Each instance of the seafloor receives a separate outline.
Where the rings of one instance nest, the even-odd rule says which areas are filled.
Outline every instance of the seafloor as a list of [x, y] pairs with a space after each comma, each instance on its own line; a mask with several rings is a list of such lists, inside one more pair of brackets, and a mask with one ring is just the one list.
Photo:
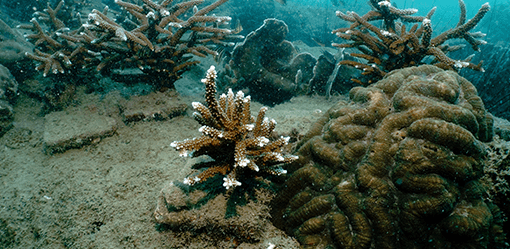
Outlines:
[[[153, 220], [153, 215], [162, 186], [172, 181], [182, 179], [190, 172], [190, 161], [183, 158], [169, 145], [173, 141], [197, 136], [199, 125], [191, 116], [191, 107], [185, 115], [159, 121], [123, 122], [118, 103], [124, 100], [116, 91], [105, 95], [87, 94], [79, 87], [72, 105], [46, 116], [41, 115], [43, 104], [25, 95], [20, 95], [15, 106], [15, 126], [0, 139], [0, 181], [2, 185], [0, 212], [0, 245], [16, 248], [163, 248], [228, 248], [238, 245], [237, 241], [210, 241], [206, 234], [196, 235], [159, 228]], [[82, 115], [73, 115], [73, 124], [92, 124], [97, 121], [90, 117], [108, 117], [114, 119], [117, 127], [114, 136], [97, 139], [89, 145], [59, 153], [48, 153], [43, 141], [48, 132], [58, 132], [50, 129], [60, 129], [47, 123], [67, 118], [74, 113], [86, 113]], [[339, 98], [327, 100], [323, 97], [309, 97], [303, 96], [269, 109], [266, 115], [278, 121], [276, 133], [289, 133], [293, 128], [304, 134], [310, 125]], [[248, 244], [241, 244], [236, 248], [266, 248], [271, 244], [284, 248], [297, 248], [297, 242], [267, 222], [263, 240]], [[181, 80], [180, 85], [196, 85], [196, 79], [202, 77], [189, 72], [187, 77]], [[189, 104], [193, 101], [204, 101], [201, 97], [179, 96], [179, 100]], [[256, 113], [261, 105], [253, 101], [251, 110]]]

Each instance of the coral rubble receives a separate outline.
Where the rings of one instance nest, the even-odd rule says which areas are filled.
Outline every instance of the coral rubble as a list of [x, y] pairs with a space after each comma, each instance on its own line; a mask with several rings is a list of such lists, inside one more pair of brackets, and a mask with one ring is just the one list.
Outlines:
[[[35, 33], [25, 36], [36, 45], [35, 53], [27, 53], [28, 57], [41, 63], [36, 69], [43, 71], [44, 75], [51, 73], [75, 73], [86, 68], [93, 68], [104, 73], [116, 68], [138, 68], [147, 75], [147, 80], [158, 89], [173, 89], [175, 81], [191, 66], [200, 62], [192, 56], [205, 57], [209, 54], [216, 54], [214, 46], [223, 46], [232, 45], [228, 40], [240, 38], [224, 27], [231, 17], [224, 16], [206, 15], [228, 0], [219, 0], [200, 9], [196, 7], [204, 0], [191, 0], [171, 5], [171, 1], [165, 0], [159, 4], [149, 0], [144, 0], [142, 6], [120, 0], [114, 2], [124, 10], [124, 15], [118, 15], [113, 20], [109, 15], [110, 11], [107, 7], [103, 11], [93, 10], [88, 14], [88, 22], [75, 29], [67, 27], [64, 21], [60, 20], [57, 15], [65, 1], [60, 2], [54, 9], [49, 7], [39, 14], [42, 18], [33, 18], [30, 25], [21, 25], [22, 28], [30, 29]], [[76, 19], [81, 22], [79, 14]]]
[[[353, 42], [338, 44], [334, 42], [333, 46], [344, 48], [356, 48], [362, 53], [350, 53], [360, 60], [345, 60], [340, 63], [354, 66], [362, 70], [364, 75], [368, 75], [366, 82], [357, 78], [352, 80], [363, 84], [372, 83], [379, 79], [392, 70], [423, 64], [423, 59], [427, 56], [434, 57], [433, 64], [443, 69], [454, 70], [466, 67], [476, 70], [483, 71], [481, 64], [475, 65], [469, 62], [470, 57], [464, 60], [455, 60], [448, 57], [447, 53], [463, 47], [450, 45], [446, 41], [457, 38], [466, 40], [474, 50], [479, 51], [479, 46], [487, 43], [479, 38], [486, 35], [480, 32], [471, 33], [470, 31], [478, 24], [490, 8], [488, 3], [483, 4], [474, 17], [466, 22], [466, 8], [463, 0], [459, 0], [460, 10], [460, 19], [455, 28], [450, 29], [432, 38], [431, 16], [435, 13], [435, 7], [425, 16], [411, 16], [419, 10], [415, 9], [399, 9], [391, 5], [389, 1], [370, 0], [369, 5], [374, 9], [361, 16], [354, 12], [343, 13], [337, 10], [337, 17], [351, 23], [350, 27], [337, 29], [333, 31], [337, 36]], [[369, 22], [381, 19], [383, 27], [377, 27]], [[409, 30], [403, 22], [415, 23]], [[417, 23], [422, 23], [419, 28]]]
[[503, 218], [497, 206], [487, 200], [486, 194], [488, 187], [481, 182], [486, 155], [484, 142], [492, 140], [493, 128], [493, 118], [487, 111], [472, 84], [454, 72], [429, 65], [422, 65], [393, 71], [376, 83], [366, 87], [355, 87], [350, 92], [350, 102], [340, 102], [334, 106], [313, 126], [298, 147], [299, 159], [289, 166], [289, 177], [272, 204], [273, 223], [296, 237], [304, 247], [314, 248], [328, 246], [346, 248], [504, 248]]

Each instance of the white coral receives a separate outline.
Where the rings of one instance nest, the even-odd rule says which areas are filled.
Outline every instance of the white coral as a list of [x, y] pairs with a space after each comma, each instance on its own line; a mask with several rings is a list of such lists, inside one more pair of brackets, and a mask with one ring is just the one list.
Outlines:
[[224, 177], [223, 179], [224, 181], [223, 186], [227, 189], [229, 189], [231, 187], [241, 186], [241, 182], [240, 182], [235, 179], [228, 177]]

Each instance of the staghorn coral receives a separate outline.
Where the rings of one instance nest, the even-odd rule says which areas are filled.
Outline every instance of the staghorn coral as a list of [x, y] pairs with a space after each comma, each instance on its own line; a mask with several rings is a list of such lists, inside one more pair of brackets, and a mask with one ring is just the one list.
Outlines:
[[294, 161], [297, 157], [282, 155], [283, 148], [288, 142], [289, 138], [285, 136], [273, 141], [268, 140], [276, 125], [276, 120], [264, 117], [268, 107], [261, 107], [256, 120], [251, 116], [250, 109], [251, 96], [244, 97], [243, 92], [239, 91], [235, 96], [230, 88], [227, 95], [222, 94], [219, 100], [216, 99], [216, 71], [212, 65], [203, 81], [206, 87], [206, 94], [205, 98], [207, 106], [197, 102], [192, 103], [195, 110], [194, 117], [202, 126], [199, 130], [202, 136], [188, 140], [172, 142], [171, 146], [178, 150], [183, 157], [190, 155], [196, 157], [203, 155], [208, 155], [215, 161], [211, 164], [207, 164], [208, 168], [197, 175], [185, 178], [184, 183], [190, 185], [204, 181], [218, 174], [225, 176], [223, 185], [226, 189], [242, 185], [242, 178], [251, 178], [255, 174], [265, 174], [280, 175], [286, 172], [280, 165]]
[[355, 87], [350, 92], [351, 102], [340, 102], [330, 109], [310, 130], [298, 147], [299, 159], [289, 167], [289, 177], [273, 202], [271, 215], [276, 226], [297, 237], [303, 247], [374, 248], [504, 248], [503, 219], [497, 206], [487, 200], [485, 194], [488, 188], [481, 180], [486, 154], [484, 142], [492, 139], [493, 130], [492, 117], [485, 109], [472, 84], [452, 71], [445, 71], [430, 64], [393, 71], [376, 83], [368, 87]]
[[[208, 240], [216, 241], [215, 248], [222, 247], [217, 243], [229, 241], [236, 247], [242, 242], [254, 243], [263, 239], [263, 235], [271, 225], [269, 221], [269, 202], [274, 196], [271, 182], [261, 177], [269, 175], [279, 175], [287, 173], [279, 166], [297, 160], [295, 156], [283, 155], [283, 146], [287, 144], [289, 137], [283, 137], [270, 141], [270, 137], [276, 122], [265, 117], [266, 107], [261, 108], [256, 119], [251, 116], [250, 109], [251, 98], [240, 91], [236, 95], [230, 90], [216, 99], [216, 72], [213, 65], [207, 72], [207, 76], [203, 81], [206, 87], [205, 105], [198, 102], [192, 102], [195, 109], [194, 117], [203, 126], [199, 129], [203, 136], [187, 140], [174, 142], [170, 145], [178, 150], [181, 156], [189, 156], [194, 157], [193, 167], [201, 170], [185, 178], [183, 182], [173, 181], [162, 189], [154, 215], [155, 221], [171, 229], [176, 229], [182, 232], [192, 232], [194, 238], [198, 233], [208, 236]], [[211, 157], [206, 159], [203, 155]]]
[[[466, 8], [463, 0], [459, 0], [460, 10], [460, 19], [455, 28], [450, 29], [432, 38], [431, 18], [435, 11], [435, 6], [425, 17], [411, 16], [419, 10], [415, 9], [400, 9], [393, 7], [389, 1], [370, 0], [369, 4], [373, 10], [360, 17], [356, 12], [343, 13], [337, 10], [337, 16], [342, 19], [351, 23], [350, 27], [337, 29], [333, 31], [339, 37], [352, 41], [352, 43], [332, 44], [333, 46], [341, 48], [356, 48], [362, 53], [350, 53], [360, 60], [346, 60], [339, 63], [350, 65], [362, 70], [366, 78], [352, 80], [364, 85], [372, 83], [381, 78], [387, 73], [393, 70], [423, 64], [424, 57], [429, 56], [434, 57], [433, 64], [443, 69], [456, 70], [466, 67], [483, 72], [481, 62], [477, 65], [470, 63], [471, 56], [464, 60], [454, 60], [447, 56], [447, 52], [456, 51], [464, 46], [453, 46], [446, 43], [448, 40], [457, 38], [466, 40], [474, 50], [479, 51], [479, 46], [485, 44], [485, 41], [478, 39], [486, 35], [480, 32], [471, 33], [470, 31], [478, 24], [490, 8], [488, 3], [483, 4], [474, 17], [466, 22]], [[369, 22], [382, 19], [383, 27], [377, 27]], [[421, 27], [415, 24], [409, 29], [401, 22], [411, 23], [422, 23]]]
[[[42, 70], [45, 76], [51, 73], [68, 73], [72, 75], [86, 68], [93, 68], [104, 73], [110, 73], [112, 69], [138, 68], [146, 75], [146, 79], [158, 89], [162, 90], [174, 88], [174, 82], [190, 67], [199, 63], [193, 56], [205, 57], [209, 54], [216, 54], [214, 46], [234, 45], [227, 40], [241, 38], [241, 36], [233, 35], [230, 29], [224, 27], [231, 17], [224, 16], [206, 15], [228, 0], [219, 0], [201, 9], [197, 7], [204, 0], [191, 0], [172, 5], [171, 1], [165, 0], [158, 4], [150, 0], [144, 0], [142, 5], [137, 5], [119, 0], [114, 1], [125, 11], [125, 16], [117, 16], [116, 20], [110, 19], [108, 7], [101, 11], [94, 9], [88, 15], [88, 22], [75, 29], [66, 27], [64, 23], [57, 16], [63, 4], [63, 0], [53, 9], [48, 6], [44, 13], [45, 19], [31, 19], [31, 25], [21, 25], [22, 28], [30, 29], [35, 33], [25, 36], [37, 46], [34, 53], [27, 53], [27, 57], [39, 62], [38, 70]], [[38, 20], [45, 20], [44, 25], [48, 27], [49, 31], [45, 30]], [[79, 14], [76, 18], [81, 21]]]

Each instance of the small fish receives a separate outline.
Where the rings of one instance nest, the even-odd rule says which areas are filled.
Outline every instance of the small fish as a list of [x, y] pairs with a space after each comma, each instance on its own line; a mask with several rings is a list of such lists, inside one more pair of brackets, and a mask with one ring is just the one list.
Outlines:
[[325, 44], [320, 42], [316, 39], [312, 37], [311, 39], [320, 46], [322, 47], [326, 47], [326, 45]]
[[223, 60], [227, 55], [228, 54], [225, 54], [230, 52], [226, 51], [225, 47], [221, 46], [218, 47], [214, 49], [216, 53], [217, 54], [213, 55], [213, 58], [216, 63], [221, 64]]
[[232, 34], [237, 34], [243, 31], [243, 28], [240, 22], [240, 19], [237, 19], [236, 26], [234, 30], [232, 30]]

